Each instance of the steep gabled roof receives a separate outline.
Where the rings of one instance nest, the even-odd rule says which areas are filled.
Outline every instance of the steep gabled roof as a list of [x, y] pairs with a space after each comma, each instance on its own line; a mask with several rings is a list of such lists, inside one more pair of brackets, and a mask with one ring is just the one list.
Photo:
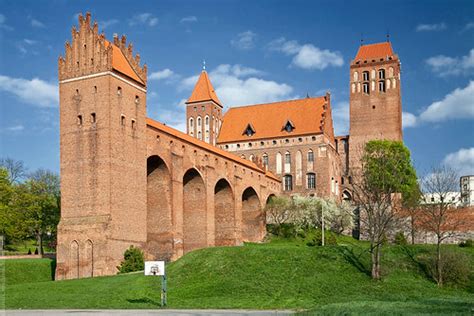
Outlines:
[[379, 58], [384, 58], [388, 56], [393, 56], [394, 54], [392, 47], [390, 42], [383, 42], [379, 43], [371, 44], [360, 46], [357, 54], [355, 58], [355, 60], [365, 60]]
[[222, 105], [216, 94], [207, 73], [204, 69], [201, 73], [199, 78], [189, 99], [187, 100], [186, 104], [206, 101], [212, 101], [221, 106]]
[[[327, 101], [325, 97], [315, 97], [264, 104], [230, 108], [224, 115], [221, 129], [218, 138], [218, 143], [227, 143], [231, 142], [273, 138], [322, 133], [325, 132], [327, 127], [332, 127], [332, 124], [324, 128], [325, 114]], [[242, 132], [249, 124], [254, 128], [255, 132], [252, 136], [243, 135]], [[290, 133], [282, 128], [290, 120], [295, 129]]]
[[105, 46], [108, 47], [111, 45], [113, 50], [112, 55], [112, 65], [113, 69], [140, 83], [144, 85], [146, 84], [143, 81], [137, 74], [133, 69], [129, 62], [123, 53], [120, 48], [106, 40], [105, 42]]

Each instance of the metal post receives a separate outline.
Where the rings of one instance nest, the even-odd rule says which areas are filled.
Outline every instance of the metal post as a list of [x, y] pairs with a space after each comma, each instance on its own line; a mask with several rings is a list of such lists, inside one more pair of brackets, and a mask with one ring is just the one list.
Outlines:
[[326, 245], [325, 244], [325, 228], [324, 217], [324, 213], [325, 201], [323, 201], [322, 204], [322, 246]]
[[167, 284], [166, 275], [163, 275], [162, 278], [162, 284], [161, 289], [162, 287], [161, 296], [161, 306], [163, 307], [167, 305]]

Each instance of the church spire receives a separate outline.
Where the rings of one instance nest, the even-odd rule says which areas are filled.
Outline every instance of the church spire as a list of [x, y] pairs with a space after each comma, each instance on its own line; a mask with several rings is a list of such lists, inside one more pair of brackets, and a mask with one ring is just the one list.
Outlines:
[[209, 79], [209, 77], [205, 69], [205, 61], [203, 64], [203, 69], [196, 84], [192, 93], [190, 97], [186, 102], [186, 104], [201, 102], [208, 101], [212, 101], [218, 105], [222, 107], [222, 105], [216, 94], [214, 89]]

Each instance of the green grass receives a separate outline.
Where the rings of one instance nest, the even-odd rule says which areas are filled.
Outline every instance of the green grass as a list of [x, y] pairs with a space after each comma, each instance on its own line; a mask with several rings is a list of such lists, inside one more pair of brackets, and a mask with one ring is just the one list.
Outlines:
[[[384, 250], [384, 280], [372, 281], [367, 273], [368, 259], [366, 244], [346, 237], [339, 240], [340, 246], [308, 247], [301, 241], [276, 239], [266, 244], [248, 244], [242, 247], [221, 247], [204, 249], [192, 252], [167, 266], [168, 282], [168, 308], [230, 308], [311, 310], [306, 314], [421, 314], [469, 314], [474, 305], [474, 285], [463, 288], [439, 288], [423, 274], [416, 262], [416, 257], [433, 250], [432, 246], [387, 246]], [[123, 275], [64, 281], [52, 281], [24, 283], [25, 279], [7, 280], [6, 293], [6, 308], [12, 309], [59, 308], [158, 308], [160, 300], [160, 278], [144, 277], [141, 272]], [[7, 263], [7, 279], [14, 270], [21, 273], [24, 260], [12, 260], [18, 263]], [[466, 254], [474, 264], [474, 249], [446, 246]], [[16, 265], [16, 269], [8, 268], [10, 264]], [[43, 280], [47, 273], [41, 272]]]
[[7, 259], [9, 260], [4, 260], [5, 264], [5, 282], [7, 286], [25, 283], [32, 283], [50, 281], [54, 278], [55, 261], [50, 259]]
[[[28, 254], [28, 250], [29, 252], [30, 250], [33, 255], [38, 247], [38, 242], [34, 239], [25, 239], [27, 240], [16, 242], [11, 244], [5, 245], [4, 250], [4, 254], [7, 255], [24, 255]], [[43, 248], [44, 252], [54, 252], [53, 248], [48, 247], [48, 242], [46, 239], [43, 244]]]

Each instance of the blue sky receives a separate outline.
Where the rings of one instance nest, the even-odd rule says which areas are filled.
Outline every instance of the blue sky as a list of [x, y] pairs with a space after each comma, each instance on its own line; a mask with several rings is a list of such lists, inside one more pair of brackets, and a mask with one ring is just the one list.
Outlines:
[[225, 106], [242, 105], [324, 94], [327, 89], [331, 91], [334, 121], [338, 135], [348, 131], [349, 65], [363, 38], [365, 43], [385, 41], [388, 31], [394, 49], [402, 61], [402, 101], [404, 116], [404, 141], [411, 151], [415, 166], [421, 175], [433, 166], [443, 162], [459, 169], [461, 174], [474, 173], [474, 1], [363, 1], [347, 3], [342, 1], [75, 1], [2, 1], [0, 6], [0, 156], [23, 160], [30, 169], [43, 168], [59, 171], [59, 145], [57, 79], [57, 60], [64, 50], [64, 43], [71, 38], [70, 28], [77, 23], [77, 13], [89, 11], [110, 40], [114, 33], [125, 34], [148, 67], [148, 116], [180, 129], [184, 128], [184, 100], [188, 97], [204, 60], [218, 95]]

